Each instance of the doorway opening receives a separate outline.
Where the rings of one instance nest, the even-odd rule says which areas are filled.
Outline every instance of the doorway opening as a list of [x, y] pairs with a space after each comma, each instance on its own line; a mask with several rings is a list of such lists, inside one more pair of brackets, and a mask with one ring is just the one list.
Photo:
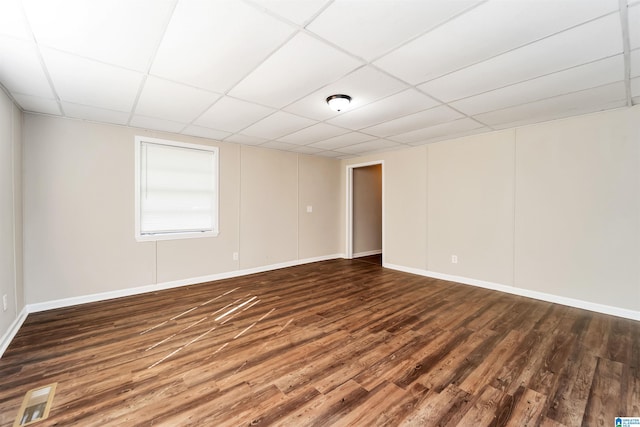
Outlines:
[[346, 216], [346, 257], [350, 259], [357, 258], [361, 260], [384, 265], [384, 161], [375, 161], [361, 164], [348, 165], [346, 170], [347, 184], [346, 193], [347, 197], [346, 204], [347, 209]]

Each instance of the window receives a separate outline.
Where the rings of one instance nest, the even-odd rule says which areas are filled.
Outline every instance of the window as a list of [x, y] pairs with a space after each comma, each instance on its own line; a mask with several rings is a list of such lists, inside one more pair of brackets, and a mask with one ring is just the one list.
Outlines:
[[135, 140], [136, 220], [136, 240], [154, 240], [214, 236], [218, 235], [218, 148], [136, 136]]

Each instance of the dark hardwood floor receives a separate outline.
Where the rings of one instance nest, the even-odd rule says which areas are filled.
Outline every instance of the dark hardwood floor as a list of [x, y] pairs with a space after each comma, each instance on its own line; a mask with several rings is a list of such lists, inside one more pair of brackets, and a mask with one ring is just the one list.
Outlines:
[[28, 315], [27, 320], [0, 361], [0, 426], [11, 426], [27, 390], [39, 386], [58, 382], [49, 419], [35, 425], [121, 426], [144, 425], [184, 426], [316, 425], [611, 426], [615, 416], [640, 416], [640, 323], [624, 319], [385, 269], [378, 265], [357, 260], [333, 260], [243, 277]]

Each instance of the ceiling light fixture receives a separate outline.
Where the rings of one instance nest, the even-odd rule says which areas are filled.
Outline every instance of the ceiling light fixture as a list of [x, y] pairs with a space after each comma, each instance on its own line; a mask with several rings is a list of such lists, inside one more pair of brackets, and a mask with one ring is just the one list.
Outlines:
[[351, 101], [351, 97], [347, 95], [341, 94], [335, 94], [337, 95], [332, 95], [327, 98], [326, 101], [329, 107], [338, 112], [340, 112], [344, 109], [349, 105]]

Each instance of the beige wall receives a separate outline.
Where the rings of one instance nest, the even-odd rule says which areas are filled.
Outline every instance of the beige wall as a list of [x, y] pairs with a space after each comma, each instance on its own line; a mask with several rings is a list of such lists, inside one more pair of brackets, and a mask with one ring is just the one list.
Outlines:
[[515, 246], [516, 285], [523, 288], [583, 299], [617, 307], [640, 310], [640, 108], [636, 108], [590, 115], [582, 119], [571, 119], [518, 129], [516, 149], [516, 213]]
[[[26, 114], [23, 122], [24, 206], [24, 278], [27, 303], [42, 302], [322, 256], [345, 252], [345, 165], [383, 160], [385, 263], [429, 272], [442, 273], [638, 311], [640, 302], [640, 106], [469, 137], [339, 162], [334, 160], [120, 127]], [[221, 148], [221, 233], [217, 238], [137, 243], [133, 236], [133, 137], [137, 134], [216, 145]], [[16, 109], [3, 99], [0, 132], [19, 133]], [[19, 160], [19, 150], [8, 154], [4, 138], [0, 162]], [[4, 176], [0, 196], [8, 196]], [[240, 253], [240, 261], [233, 261], [232, 252]], [[458, 255], [458, 264], [450, 263], [453, 254]], [[19, 173], [12, 178], [19, 188]], [[14, 224], [19, 233], [19, 219]]]
[[[308, 186], [307, 175], [334, 175], [340, 161], [329, 159], [318, 162], [299, 161], [303, 156], [277, 151], [228, 144], [202, 139], [82, 121], [25, 114], [24, 131], [24, 159], [25, 287], [27, 304], [113, 291], [121, 291], [129, 288], [205, 276], [300, 259], [307, 254], [318, 256], [335, 255], [339, 250], [339, 236], [322, 230], [320, 225], [337, 223], [339, 214], [337, 177], [320, 186]], [[144, 135], [186, 142], [217, 145], [220, 149], [220, 232], [219, 237], [151, 242], [135, 242], [134, 235], [134, 135]], [[321, 200], [322, 209], [313, 212], [315, 220], [298, 229], [299, 199]], [[233, 252], [239, 252], [239, 261], [233, 261]], [[298, 256], [298, 247], [305, 247], [304, 254]]]
[[427, 160], [427, 146], [422, 146], [411, 149], [385, 153], [384, 173], [385, 203], [389, 207], [394, 206], [398, 209], [387, 209], [385, 213], [385, 243], [384, 254], [385, 262], [421, 269], [426, 269], [427, 231], [426, 213], [427, 205], [427, 198], [416, 196], [426, 194], [427, 178], [427, 171], [425, 167]]
[[251, 147], [242, 147], [240, 220], [243, 225], [240, 231], [241, 268], [249, 268], [291, 261], [297, 259], [298, 201], [297, 154]]
[[[514, 218], [513, 214], [514, 192], [514, 130], [509, 130], [428, 145], [427, 231], [427, 270], [509, 285], [513, 285], [513, 242]], [[451, 263], [454, 255], [458, 257], [458, 263]]]
[[353, 255], [357, 256], [373, 252], [382, 250], [382, 165], [372, 165], [371, 166], [359, 167], [353, 169], [353, 203], [352, 207], [353, 211], [352, 221], [353, 227]]
[[[0, 89], [0, 338], [6, 334], [24, 306], [24, 302], [22, 282], [22, 231], [21, 204], [22, 190], [21, 177], [22, 173], [21, 162], [21, 139], [22, 113]], [[7, 298], [7, 311], [3, 309], [2, 298], [5, 294]]]
[[[340, 163], [333, 159], [316, 156], [298, 155], [299, 190], [298, 207], [299, 258], [304, 259], [343, 252], [340, 242], [340, 219], [341, 215], [340, 206]], [[307, 213], [307, 206], [311, 206], [313, 212]]]
[[[344, 197], [346, 165], [380, 160], [384, 162], [385, 216], [385, 263], [432, 273], [445, 274], [537, 292], [640, 312], [640, 159], [640, 106], [628, 109], [616, 110], [446, 141], [416, 148], [346, 160], [342, 164], [342, 197]], [[458, 255], [458, 264], [451, 264], [451, 255]], [[340, 224], [345, 234], [345, 220]]]

